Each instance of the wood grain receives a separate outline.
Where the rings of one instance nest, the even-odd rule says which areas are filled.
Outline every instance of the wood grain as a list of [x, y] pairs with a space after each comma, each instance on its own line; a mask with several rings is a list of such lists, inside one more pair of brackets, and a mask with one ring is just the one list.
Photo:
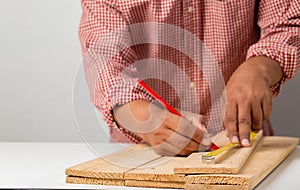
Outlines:
[[249, 190], [249, 187], [247, 186], [242, 186], [226, 185], [215, 185], [199, 184], [186, 184], [184, 188], [187, 190]]
[[66, 169], [65, 173], [70, 176], [89, 177], [93, 178], [110, 179], [123, 179], [124, 172], [128, 171], [139, 166], [141, 166], [156, 159], [161, 158], [161, 156], [156, 154], [149, 146], [145, 145], [135, 145], [135, 146], [113, 153], [109, 155], [86, 162]]
[[246, 187], [249, 189], [253, 188], [276, 167], [295, 149], [299, 142], [299, 138], [283, 137], [264, 137], [258, 145], [253, 154], [249, 158], [241, 170], [239, 174], [213, 174], [191, 175], [186, 176], [187, 185], [186, 188], [190, 189], [202, 187], [203, 189], [203, 184], [205, 184], [206, 189], [221, 189], [225, 186], [240, 187]]
[[169, 182], [153, 181], [149, 181], [131, 180], [125, 180], [125, 186], [138, 187], [143, 187], [160, 188], [184, 188], [185, 184], [184, 182]]
[[251, 147], [243, 148], [239, 147], [235, 147], [228, 150], [224, 152], [217, 156], [216, 157], [216, 163], [214, 164], [207, 164], [202, 162], [202, 158], [201, 158], [203, 153], [194, 153], [189, 156], [189, 157], [179, 164], [174, 168], [174, 173], [179, 174], [194, 174], [207, 173], [230, 174], [234, 174], [238, 173], [251, 154], [262, 137], [262, 131], [257, 134], [255, 138], [251, 143]]
[[173, 167], [187, 158], [181, 157], [163, 157], [142, 166], [126, 172], [124, 174], [124, 179], [150, 181], [156, 181], [177, 182], [184, 182], [185, 180], [185, 175], [181, 175], [181, 174], [178, 175], [173, 173]]

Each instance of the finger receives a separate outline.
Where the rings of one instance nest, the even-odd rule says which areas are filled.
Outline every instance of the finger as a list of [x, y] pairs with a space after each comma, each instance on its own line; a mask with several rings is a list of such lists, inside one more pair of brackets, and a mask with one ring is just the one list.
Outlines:
[[166, 141], [163, 142], [163, 143], [153, 146], [152, 147], [155, 152], [160, 155], [165, 156], [174, 156], [178, 153], [176, 152], [181, 152], [178, 149], [168, 142]]
[[160, 147], [164, 147], [168, 146], [163, 144], [166, 142], [174, 146], [171, 147], [170, 148], [168, 144], [169, 151], [173, 153], [173, 155], [177, 155], [178, 154], [183, 150], [189, 151], [193, 151], [198, 150], [199, 144], [196, 144], [198, 143], [192, 141], [191, 139], [179, 134], [172, 130], [166, 127], [162, 128], [162, 129], [155, 131], [154, 136], [156, 143], [154, 144], [159, 144]]
[[[202, 138], [204, 134], [207, 131], [204, 129], [200, 129], [197, 127], [191, 124], [190, 122], [183, 118], [180, 118], [180, 120], [179, 124], [176, 128], [173, 126], [168, 127], [168, 131], [166, 131], [164, 137], [163, 137], [165, 141], [167, 141], [172, 144], [180, 150], [178, 153], [183, 150], [190, 151], [198, 151], [199, 149], [200, 144], [203, 139]], [[169, 123], [167, 124], [173, 124], [171, 123], [173, 122]], [[178, 122], [174, 122], [174, 124], [176, 123]]]
[[205, 128], [203, 128], [201, 129], [191, 124], [191, 122], [183, 118], [173, 114], [172, 115], [168, 121], [167, 123], [167, 127], [177, 133], [188, 138], [189, 139], [191, 139], [200, 144], [201, 143], [203, 134], [204, 134]]
[[[190, 140], [185, 137], [184, 137], [173, 131], [169, 130], [167, 131], [169, 132], [165, 131], [165, 133], [168, 133], [169, 138], [165, 139], [160, 139], [163, 141], [157, 145], [153, 147], [156, 153], [162, 155], [169, 156], [184, 155], [188, 155], [192, 153], [194, 151], [196, 151], [198, 146], [194, 144], [193, 143], [189, 145]], [[187, 144], [188, 146], [192, 145], [190, 146], [192, 147], [186, 148]]]
[[209, 138], [202, 139], [205, 137], [210, 137], [207, 135], [203, 135], [208, 133], [205, 126], [205, 117], [202, 115], [189, 112], [184, 111], [181, 113], [184, 113], [184, 118], [191, 122], [193, 126], [198, 127], [195, 129], [193, 129], [194, 133], [192, 137], [192, 141], [193, 140], [198, 143], [202, 143], [202, 144], [206, 145], [211, 143], [211, 139]]
[[258, 131], [260, 130], [262, 126], [262, 122], [263, 116], [261, 104], [257, 103], [253, 103], [252, 106], [251, 111], [252, 119], [251, 117], [252, 124], [252, 128], [254, 131]]
[[250, 138], [251, 120], [251, 113], [250, 115], [251, 108], [249, 104], [247, 103], [243, 103], [238, 106], [238, 126], [239, 138], [242, 146], [250, 146]]
[[173, 131], [169, 129], [165, 126], [161, 126], [163, 127], [158, 130], [154, 131], [152, 138], [152, 146], [155, 152], [160, 155], [167, 156], [174, 156], [180, 152], [181, 150], [166, 141], [173, 135], [174, 131]]
[[225, 123], [226, 129], [229, 139], [232, 141], [230, 142], [236, 143], [238, 142], [238, 138], [237, 121], [237, 114], [238, 116], [237, 109], [237, 105], [234, 103], [229, 103], [229, 101], [226, 107], [225, 119]]
[[269, 118], [271, 114], [272, 110], [272, 96], [271, 94], [265, 97], [264, 98], [262, 103], [263, 117], [264, 120]]
[[198, 151], [199, 147], [199, 143], [197, 143], [189, 138], [185, 137], [187, 136], [182, 136], [182, 135], [175, 132], [167, 139], [165, 140], [167, 141], [171, 144], [176, 147], [180, 150], [194, 151]]

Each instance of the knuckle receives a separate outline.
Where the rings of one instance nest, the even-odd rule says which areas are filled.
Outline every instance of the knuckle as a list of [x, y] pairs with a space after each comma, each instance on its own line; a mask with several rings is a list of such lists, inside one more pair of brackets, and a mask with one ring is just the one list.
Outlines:
[[161, 130], [157, 130], [153, 131], [153, 137], [162, 136], [163, 134]]
[[236, 96], [237, 100], [242, 101], [244, 101], [248, 99], [248, 94], [245, 92], [241, 90], [240, 90], [236, 92]]
[[238, 122], [239, 126], [250, 126], [251, 124], [250, 120], [245, 118], [241, 118], [241, 120], [240, 118]]
[[230, 117], [226, 117], [226, 123], [229, 124], [237, 124], [237, 121], [235, 117], [229, 116]]
[[253, 94], [253, 96], [257, 99], [261, 99], [265, 96], [265, 92], [261, 91], [255, 91]]
[[230, 105], [230, 103], [235, 101], [234, 96], [232, 95], [227, 95], [226, 100], [226, 104], [229, 105]]

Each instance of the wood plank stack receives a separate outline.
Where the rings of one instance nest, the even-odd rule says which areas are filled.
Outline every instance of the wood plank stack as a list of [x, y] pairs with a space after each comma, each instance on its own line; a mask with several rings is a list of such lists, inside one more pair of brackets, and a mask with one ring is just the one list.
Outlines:
[[202, 153], [194, 153], [187, 157], [166, 157], [157, 155], [151, 148], [146, 145], [137, 145], [109, 155], [86, 162], [66, 169], [66, 183], [87, 184], [126, 186], [148, 187], [167, 188], [204, 189], [216, 189], [220, 190], [231, 189], [252, 189], [262, 180], [292, 152], [299, 143], [299, 138], [283, 137], [262, 137], [259, 134], [256, 139], [252, 142], [252, 146], [248, 148], [234, 148], [217, 157], [216, 164], [210, 164], [202, 163], [201, 156]]

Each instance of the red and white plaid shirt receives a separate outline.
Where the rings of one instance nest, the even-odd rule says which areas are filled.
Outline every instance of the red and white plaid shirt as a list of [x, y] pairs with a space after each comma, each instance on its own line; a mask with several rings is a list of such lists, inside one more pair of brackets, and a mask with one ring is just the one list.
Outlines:
[[[202, 41], [212, 53], [221, 69], [224, 78], [225, 84], [238, 66], [251, 57], [262, 55], [272, 58], [280, 64], [284, 73], [283, 79], [272, 88], [274, 95], [278, 94], [280, 88], [286, 80], [293, 78], [300, 65], [300, 0], [294, 0], [185, 0], [81, 0], [83, 11], [79, 32], [80, 39], [82, 46], [86, 76], [91, 92], [91, 98], [96, 107], [101, 111], [106, 122], [111, 128], [111, 140], [119, 142], [140, 142], [140, 138], [127, 130], [118, 127], [113, 118], [112, 109], [117, 105], [122, 105], [134, 100], [141, 99], [150, 101], [154, 99], [138, 84], [133, 88], [128, 90], [131, 79], [119, 79], [120, 70], [137, 61], [148, 58], [162, 59], [174, 63], [186, 73], [194, 83], [200, 102], [201, 107], [199, 112], [208, 118], [214, 120], [208, 114], [211, 106], [207, 84], [203, 76], [188, 57], [182, 53], [172, 48], [157, 44], [145, 44], [135, 45], [117, 53], [107, 64], [97, 58], [101, 52], [96, 50], [102, 37], [119, 29], [132, 24], [149, 22], [164, 23], [176, 26], [190, 32]], [[160, 81], [150, 80], [149, 84], [174, 107], [180, 108], [179, 95], [171, 87]], [[211, 132], [217, 132], [222, 129], [222, 125], [207, 130]], [[108, 42], [117, 45], [122, 43], [119, 39], [114, 42]], [[149, 34], [155, 31], [148, 30]]]

